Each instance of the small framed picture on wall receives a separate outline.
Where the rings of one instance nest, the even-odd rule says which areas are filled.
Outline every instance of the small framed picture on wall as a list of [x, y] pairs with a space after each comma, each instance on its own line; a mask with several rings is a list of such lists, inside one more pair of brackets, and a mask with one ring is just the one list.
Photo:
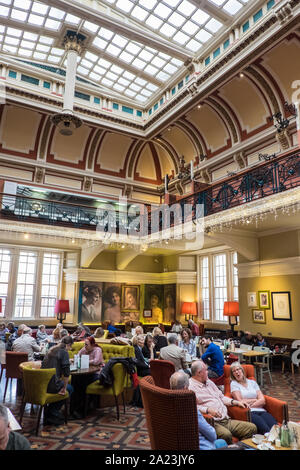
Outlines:
[[265, 310], [263, 310], [253, 309], [252, 312], [253, 318], [253, 322], [256, 323], [260, 323], [265, 324], [266, 322], [266, 315]]
[[262, 309], [270, 309], [270, 291], [258, 291], [259, 304], [259, 308]]
[[272, 292], [272, 312], [273, 320], [277, 320], [290, 321], [292, 320], [291, 301], [290, 296], [290, 292]]
[[148, 318], [152, 317], [152, 310], [150, 309], [145, 309], [143, 312], [143, 314], [144, 318]]
[[256, 292], [248, 292], [247, 296], [248, 302], [248, 307], [255, 307], [259, 306], [257, 304], [257, 296]]

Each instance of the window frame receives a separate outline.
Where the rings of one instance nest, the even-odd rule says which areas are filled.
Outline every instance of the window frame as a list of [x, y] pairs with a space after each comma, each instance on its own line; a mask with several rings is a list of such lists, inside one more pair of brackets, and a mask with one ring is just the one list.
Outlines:
[[[198, 295], [198, 310], [200, 313], [201, 320], [207, 323], [224, 325], [228, 324], [228, 319], [220, 320], [216, 319], [215, 304], [215, 285], [214, 280], [215, 272], [215, 266], [214, 262], [215, 256], [224, 254], [226, 257], [226, 279], [227, 297], [227, 301], [231, 301], [234, 300], [234, 276], [234, 253], [237, 253], [236, 250], [230, 249], [221, 249], [219, 250], [211, 250], [203, 251], [203, 253], [198, 255], [197, 267], [198, 287], [197, 285]], [[204, 312], [202, 298], [202, 277], [201, 260], [208, 257], [209, 302], [209, 318], [204, 318]]]
[[[0, 317], [2, 321], [30, 321], [34, 320], [41, 321], [52, 320], [56, 318], [53, 311], [53, 316], [41, 316], [41, 308], [42, 278], [44, 254], [48, 253], [59, 254], [59, 262], [57, 286], [57, 298], [60, 298], [62, 290], [63, 272], [63, 261], [64, 251], [57, 249], [21, 246], [0, 245], [0, 249], [6, 250], [10, 251], [11, 257], [11, 261], [8, 286], [7, 295], [5, 316]], [[18, 273], [20, 254], [22, 252], [33, 252], [37, 255], [35, 274], [35, 283], [33, 291], [33, 299], [31, 309], [31, 316], [15, 316], [15, 312], [17, 288]]]

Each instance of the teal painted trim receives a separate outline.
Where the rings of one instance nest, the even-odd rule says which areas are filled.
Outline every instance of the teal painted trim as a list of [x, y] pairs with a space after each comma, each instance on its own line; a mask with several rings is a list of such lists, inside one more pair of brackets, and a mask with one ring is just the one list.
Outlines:
[[261, 8], [257, 13], [253, 15], [253, 19], [254, 23], [258, 21], [263, 15], [263, 11]]
[[21, 80], [28, 83], [35, 85], [39, 85], [39, 80], [33, 77], [28, 76], [24, 74], [21, 74]]
[[249, 29], [250, 25], [249, 20], [242, 26], [243, 32], [245, 32]]
[[188, 81], [190, 76], [188, 74], [185, 78], [185, 82], [187, 82]]
[[100, 104], [100, 98], [96, 97], [94, 97], [94, 103], [96, 104]]
[[142, 111], [138, 110], [137, 109], [136, 114], [138, 117], [142, 117]]
[[171, 91], [171, 94], [174, 95], [176, 91], [176, 90], [175, 86]]
[[133, 108], [128, 107], [126, 106], [122, 106], [122, 112], [127, 112], [125, 113], [133, 114]]
[[113, 109], [118, 110], [119, 110], [119, 104], [115, 103], [113, 103]]
[[77, 91], [75, 91], [74, 96], [81, 99], [88, 101], [90, 101], [90, 95], [85, 94]]
[[178, 90], [182, 88], [184, 83], [183, 84], [183, 79], [182, 81], [178, 83]]
[[154, 108], [154, 111], [158, 109], [158, 103], [155, 104], [153, 110]]
[[223, 46], [224, 50], [228, 48], [230, 44], [230, 40], [228, 38], [223, 44]]
[[49, 83], [51, 82], [44, 81], [43, 83], [43, 87], [49, 89], [50, 89], [51, 84]]
[[149, 117], [152, 113], [152, 109], [153, 108], [149, 109], [148, 113]]
[[275, 0], [269, 0], [267, 4], [267, 10], [269, 10], [274, 6], [275, 2]]
[[15, 71], [9, 70], [8, 76], [11, 78], [16, 79], [17, 75], [17, 73]]
[[164, 102], [164, 98], [161, 98], [160, 100], [160, 104], [161, 106]]
[[220, 47], [216, 49], [213, 53], [213, 58], [215, 58], [219, 55], [220, 55], [221, 50]]
[[205, 66], [209, 64], [210, 62], [210, 57], [207, 57], [205, 60]]

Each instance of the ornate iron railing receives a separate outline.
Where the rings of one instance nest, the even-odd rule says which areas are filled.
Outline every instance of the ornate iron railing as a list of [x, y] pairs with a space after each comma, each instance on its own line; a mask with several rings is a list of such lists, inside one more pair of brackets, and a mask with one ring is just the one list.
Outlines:
[[[260, 164], [237, 175], [232, 176], [221, 182], [211, 185], [206, 189], [186, 197], [180, 198], [178, 206], [181, 219], [176, 218], [172, 212], [170, 215], [170, 227], [179, 221], [184, 222], [184, 207], [188, 204], [192, 207], [190, 219], [196, 218], [196, 205], [202, 205], [204, 217], [213, 214], [300, 186], [300, 153], [278, 157]], [[138, 217], [125, 212], [116, 212], [103, 209], [99, 216], [99, 209], [95, 207], [30, 197], [2, 193], [0, 217], [6, 219], [60, 226], [93, 230], [97, 229], [104, 232], [114, 229], [116, 233], [125, 233]], [[165, 228], [165, 219], [158, 208], [158, 223], [155, 228], [152, 223], [154, 212], [150, 210], [150, 206], [145, 206], [146, 216], [144, 227], [148, 228], [148, 233]], [[137, 223], [135, 228], [138, 233], [141, 228]]]

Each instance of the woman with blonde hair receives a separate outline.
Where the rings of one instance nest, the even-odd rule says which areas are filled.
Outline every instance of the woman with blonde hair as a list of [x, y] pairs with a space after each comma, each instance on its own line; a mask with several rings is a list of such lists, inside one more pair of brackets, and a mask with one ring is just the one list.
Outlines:
[[259, 433], [264, 434], [270, 431], [273, 425], [277, 424], [276, 420], [270, 413], [265, 410], [265, 400], [264, 396], [255, 380], [247, 379], [243, 368], [239, 362], [235, 362], [231, 364], [230, 373], [231, 384], [230, 386], [233, 399], [241, 401], [250, 409], [251, 417], [251, 422], [255, 424]]
[[153, 330], [152, 334], [155, 346], [155, 351], [156, 353], [160, 351], [160, 349], [166, 346], [168, 346], [168, 342], [166, 337], [163, 334], [160, 328], [159, 327], [155, 327]]

